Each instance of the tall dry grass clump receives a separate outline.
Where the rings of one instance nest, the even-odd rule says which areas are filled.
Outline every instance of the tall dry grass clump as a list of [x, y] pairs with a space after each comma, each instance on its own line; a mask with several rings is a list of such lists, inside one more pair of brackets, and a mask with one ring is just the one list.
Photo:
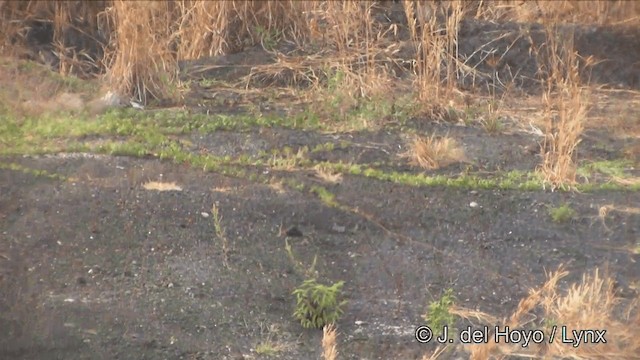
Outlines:
[[386, 104], [393, 102], [395, 94], [391, 90], [395, 84], [386, 63], [389, 58], [388, 48], [397, 45], [392, 40], [397, 34], [398, 28], [396, 24], [388, 25], [375, 20], [373, 15], [377, 5], [376, 1], [324, 1], [315, 3], [318, 7], [308, 13], [309, 38], [304, 50], [313, 52], [302, 61], [307, 67], [296, 67], [305, 73], [310, 81], [310, 92], [306, 93], [315, 113], [323, 119], [327, 118], [340, 121], [346, 120], [345, 126], [368, 127], [377, 123], [381, 119], [369, 119], [360, 110], [366, 106], [372, 112], [379, 111]]
[[[546, 182], [554, 188], [569, 187], [576, 183], [576, 150], [581, 138], [587, 113], [588, 101], [586, 89], [581, 85], [580, 73], [581, 65], [573, 45], [574, 35], [572, 31], [562, 31], [553, 25], [547, 28], [547, 41], [544, 45], [543, 57], [539, 62], [542, 66], [544, 89], [542, 98], [543, 102], [544, 114], [545, 137], [542, 144], [543, 161], [539, 168]], [[589, 64], [582, 64], [582, 68]]]
[[26, 19], [29, 13], [28, 2], [4, 1], [0, 1], [0, 51], [7, 56], [15, 56], [19, 55], [21, 51], [24, 51], [24, 43], [22, 43], [20, 36], [24, 29], [24, 23], [16, 20], [21, 19]]
[[443, 104], [445, 100], [450, 100], [453, 91], [456, 87], [459, 74], [458, 59], [458, 31], [465, 12], [465, 4], [461, 1], [448, 1], [441, 4], [433, 2], [415, 1], [404, 1], [404, 9], [408, 24], [410, 38], [416, 49], [415, 70], [416, 78], [414, 87], [420, 104], [427, 109], [436, 108]]
[[323, 353], [322, 351], [323, 360], [336, 360], [338, 355], [337, 346], [337, 334], [336, 329], [334, 324], [330, 324], [323, 327], [323, 332], [322, 345]]
[[636, 1], [618, 0], [585, 0], [581, 1], [571, 0], [538, 1], [498, 0], [496, 1], [481, 1], [475, 10], [475, 16], [480, 19], [496, 21], [513, 21], [526, 23], [533, 22], [545, 23], [551, 20], [563, 23], [578, 23], [582, 24], [635, 26], [640, 25], [640, 3]]
[[410, 163], [427, 170], [432, 170], [447, 166], [457, 162], [467, 161], [463, 149], [455, 139], [447, 136], [439, 137], [433, 136], [426, 138], [416, 136], [409, 144], [408, 150], [399, 156], [409, 159]]
[[132, 94], [138, 101], [146, 103], [150, 100], [174, 101], [178, 100], [178, 68], [176, 51], [173, 50], [174, 36], [172, 27], [174, 10], [172, 2], [114, 0], [112, 6], [107, 11], [107, 15], [113, 24], [113, 32], [109, 49], [107, 56], [108, 69], [107, 79], [112, 90], [123, 95]]
[[288, 1], [199, 1], [192, 0], [175, 2], [179, 12], [175, 34], [180, 40], [177, 46], [179, 59], [194, 59], [206, 56], [215, 56], [242, 50], [243, 47], [261, 43], [265, 36], [277, 38], [281, 37], [293, 41], [300, 42], [308, 36], [307, 13], [317, 6], [314, 2], [286, 0]]
[[[89, 2], [79, 1], [0, 1], [0, 49], [4, 55], [31, 59], [50, 65], [55, 65], [62, 75], [86, 76], [104, 70], [102, 63], [102, 51], [100, 43], [103, 37], [98, 26], [99, 15], [107, 5], [107, 1], [93, 1]], [[49, 53], [49, 48], [53, 50], [54, 55]]]
[[387, 91], [390, 80], [385, 68], [377, 62], [376, 57], [382, 50], [384, 37], [394, 28], [386, 28], [374, 22], [372, 16], [372, 10], [375, 5], [375, 1], [345, 2], [328, 1], [320, 3], [322, 12], [316, 12], [319, 16], [314, 19], [315, 29], [320, 31], [325, 49], [329, 50], [329, 55], [323, 59], [323, 66], [327, 72], [327, 76], [333, 80], [334, 90], [342, 93], [344, 99], [370, 98], [382, 94]]
[[[525, 358], [574, 359], [635, 359], [640, 352], [640, 297], [625, 305], [615, 292], [613, 279], [603, 277], [597, 269], [589, 274], [585, 274], [580, 282], [573, 285], [565, 292], [558, 291], [558, 282], [569, 274], [561, 268], [548, 276], [546, 283], [540, 288], [531, 290], [529, 296], [521, 300], [515, 312], [506, 321], [500, 321], [490, 315], [478, 311], [454, 307], [451, 312], [459, 316], [472, 320], [478, 320], [486, 324], [499, 324], [503, 331], [505, 325], [512, 329], [535, 328], [531, 330], [543, 330], [546, 340], [539, 344], [531, 342], [526, 348], [519, 344], [490, 341], [484, 344], [465, 347], [471, 353], [471, 359], [502, 359], [512, 356]], [[576, 347], [562, 341], [562, 326], [566, 327], [566, 339], [573, 338], [572, 330], [606, 330], [606, 343], [584, 343]], [[532, 319], [538, 319], [534, 325], [530, 325]], [[555, 328], [554, 340], [549, 340]], [[541, 320], [534, 313], [542, 316]]]

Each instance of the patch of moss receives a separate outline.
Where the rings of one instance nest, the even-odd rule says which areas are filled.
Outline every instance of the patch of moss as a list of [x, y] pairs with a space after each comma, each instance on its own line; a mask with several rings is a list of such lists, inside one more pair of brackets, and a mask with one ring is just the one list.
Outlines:
[[576, 211], [567, 204], [563, 204], [557, 207], [549, 207], [549, 214], [552, 219], [554, 223], [563, 223], [567, 222], [572, 219], [577, 215]]

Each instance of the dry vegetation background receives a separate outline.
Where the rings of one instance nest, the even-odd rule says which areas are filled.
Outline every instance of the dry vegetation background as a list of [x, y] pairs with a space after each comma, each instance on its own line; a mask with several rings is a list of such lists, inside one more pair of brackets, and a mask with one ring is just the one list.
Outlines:
[[[237, 85], [244, 88], [278, 87], [312, 103], [322, 104], [329, 91], [343, 95], [337, 109], [349, 109], [362, 100], [376, 100], [410, 94], [419, 113], [437, 120], [446, 120], [451, 114], [450, 108], [464, 109], [476, 96], [487, 95], [501, 100], [518, 92], [496, 80], [506, 71], [505, 54], [479, 52], [480, 62], [474, 65], [459, 56], [459, 29], [464, 21], [493, 22], [511, 22], [536, 26], [547, 35], [541, 40], [531, 39], [530, 55], [536, 59], [538, 68], [533, 87], [542, 116], [538, 124], [544, 133], [540, 169], [551, 186], [569, 186], [576, 181], [576, 147], [580, 141], [591, 100], [587, 81], [589, 68], [603, 59], [582, 57], [574, 49], [573, 25], [637, 29], [640, 24], [640, 1], [405, 1], [401, 3], [378, 1], [116, 1], [0, 1], [0, 51], [7, 56], [36, 60], [54, 66], [61, 74], [85, 77], [99, 76], [105, 89], [143, 103], [182, 104], [187, 93], [181, 66], [186, 61], [234, 53], [258, 45], [274, 55], [275, 63], [253, 67], [250, 74]], [[559, 323], [574, 324], [578, 328], [600, 328], [606, 320], [611, 330], [609, 346], [600, 347], [597, 353], [563, 353], [567, 347], [544, 347], [526, 356], [571, 356], [575, 358], [621, 358], [640, 351], [637, 343], [639, 326], [633, 330], [609, 316], [615, 304], [610, 283], [596, 274], [563, 298], [554, 292], [555, 284], [564, 273], [552, 274], [549, 284], [523, 301], [519, 311], [526, 312], [535, 304], [542, 304]], [[433, 157], [449, 145], [433, 146], [434, 139], [415, 139], [415, 154], [408, 154], [417, 164], [433, 167]], [[495, 345], [473, 350], [475, 359], [487, 358]], [[485, 316], [457, 308], [458, 313], [469, 318]], [[331, 340], [327, 352], [326, 358], [335, 357], [335, 342]], [[383, 20], [394, 16], [405, 17], [400, 23]], [[572, 312], [581, 307], [593, 312], [587, 315]], [[519, 325], [519, 312], [509, 320], [512, 325]], [[509, 111], [496, 104], [490, 111]], [[508, 348], [501, 353], [518, 352], [524, 349]], [[640, 319], [626, 320], [640, 326]], [[394, 5], [401, 13], [389, 12]], [[524, 31], [519, 37], [532, 36]]]
[[[468, 107], [477, 92], [489, 92], [493, 98], [485, 126], [494, 128], [505, 96], [513, 94], [518, 75], [504, 53], [481, 50], [488, 44], [479, 44], [473, 63], [459, 56], [459, 31], [464, 21], [491, 22], [511, 22], [538, 26], [547, 36], [538, 40], [528, 31], [509, 35], [512, 45], [526, 37], [537, 68], [533, 84], [541, 96], [540, 108], [546, 112], [539, 125], [548, 135], [543, 146], [545, 154], [541, 169], [553, 187], [575, 182], [574, 155], [589, 104], [588, 92], [584, 85], [590, 67], [603, 59], [579, 56], [573, 48], [574, 25], [638, 28], [640, 3], [631, 1], [403, 1], [142, 1], [0, 1], [0, 44], [3, 53], [47, 63], [64, 75], [101, 76], [104, 89], [142, 103], [179, 104], [183, 102], [187, 87], [180, 75], [189, 70], [179, 65], [186, 61], [240, 52], [258, 44], [274, 55], [276, 62], [254, 66], [238, 87], [255, 88], [266, 84], [295, 90], [298, 97], [320, 105], [314, 110], [322, 114], [328, 93], [341, 95], [333, 107], [343, 114], [363, 100], [377, 100], [411, 94], [415, 108], [433, 119], [457, 117], [454, 110]], [[497, 34], [490, 42], [500, 40], [504, 35]]]

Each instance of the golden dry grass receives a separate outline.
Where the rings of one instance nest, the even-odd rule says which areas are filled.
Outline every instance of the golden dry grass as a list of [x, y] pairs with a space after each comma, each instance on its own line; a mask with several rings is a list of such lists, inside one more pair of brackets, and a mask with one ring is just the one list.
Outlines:
[[545, 181], [551, 185], [552, 189], [576, 184], [576, 149], [581, 140], [588, 109], [588, 93], [581, 83], [578, 57], [573, 44], [573, 33], [560, 33], [555, 27], [548, 27], [547, 32], [547, 42], [545, 46], [545, 56], [543, 62], [547, 64], [545, 70], [549, 76], [544, 80], [545, 88], [542, 96], [544, 112], [545, 137], [542, 146], [543, 161], [539, 168], [544, 177]]
[[[542, 344], [530, 344], [526, 348], [520, 344], [496, 343], [491, 341], [486, 344], [467, 346], [472, 359], [503, 359], [509, 356], [526, 358], [573, 359], [635, 359], [640, 350], [640, 297], [624, 305], [616, 293], [613, 280], [607, 277], [603, 277], [597, 269], [591, 273], [583, 276], [581, 281], [573, 285], [565, 292], [558, 291], [559, 281], [569, 274], [561, 268], [548, 275], [547, 282], [540, 288], [531, 290], [529, 296], [521, 300], [517, 308], [509, 318], [502, 321], [484, 313], [469, 309], [455, 308], [450, 312], [467, 319], [478, 320], [484, 323], [499, 324], [503, 329], [505, 325], [513, 329], [524, 328], [535, 318], [547, 337]], [[569, 331], [567, 338], [572, 335], [571, 330], [606, 330], [606, 343], [586, 344], [574, 347], [561, 341], [562, 325]], [[557, 332], [553, 342], [548, 342], [555, 325]], [[542, 320], [533, 315], [534, 310], [542, 311]]]
[[338, 184], [342, 182], [342, 173], [335, 172], [325, 166], [319, 164], [314, 167], [315, 176], [324, 181], [328, 183], [334, 184]]
[[330, 324], [323, 327], [323, 331], [322, 346], [323, 351], [322, 356], [324, 360], [336, 360], [338, 355], [337, 346], [337, 342], [336, 340], [337, 336], [336, 329], [334, 324]]
[[106, 77], [112, 89], [120, 94], [132, 94], [137, 101], [146, 103], [150, 100], [162, 100], [177, 101], [180, 95], [178, 91], [179, 85], [177, 59], [175, 52], [171, 50], [173, 38], [172, 25], [172, 2], [138, 1], [133, 2], [120, 0], [115, 0], [107, 12], [114, 24], [115, 30], [112, 36], [112, 46], [107, 49], [106, 60], [109, 70]]
[[475, 17], [490, 20], [526, 22], [537, 22], [542, 23], [554, 21], [603, 25], [640, 25], [640, 6], [638, 2], [622, 0], [604, 1], [593, 0], [581, 1], [573, 1], [569, 0], [536, 2], [532, 1], [525, 2], [514, 0], [497, 0], [499, 1], [484, 2], [475, 9]]
[[164, 191], [182, 191], [182, 187], [178, 185], [174, 182], [161, 182], [151, 181], [143, 184], [143, 188], [147, 190]]
[[424, 169], [431, 170], [447, 166], [454, 163], [466, 161], [466, 159], [463, 148], [458, 144], [456, 140], [448, 136], [440, 137], [433, 135], [427, 138], [417, 136], [409, 143], [408, 150], [399, 156], [409, 159], [410, 163]]
[[[181, 85], [177, 80], [177, 61], [234, 52], [255, 44], [265, 44], [265, 39], [288, 41], [312, 51], [300, 58], [278, 53], [279, 62], [264, 69], [256, 68], [254, 73], [280, 74], [286, 70], [297, 80], [315, 84], [337, 72], [344, 74], [338, 87], [346, 109], [354, 105], [345, 99], [383, 95], [391, 81], [388, 64], [382, 64], [381, 59], [393, 62], [390, 58], [398, 48], [398, 27], [381, 24], [371, 20], [374, 10], [390, 5], [376, 1], [223, 1], [219, 2], [203, 1], [133, 2], [115, 0], [81, 3], [79, 7], [64, 1], [40, 2], [0, 2], [0, 45], [5, 52], [18, 51], [24, 44], [19, 34], [24, 33], [30, 19], [41, 19], [52, 22], [54, 43], [60, 56], [60, 72], [69, 73], [83, 67], [87, 55], [66, 46], [63, 34], [65, 29], [83, 19], [91, 36], [100, 29], [110, 39], [104, 59], [92, 59], [108, 68], [107, 82], [115, 92], [133, 96], [143, 102], [153, 99], [179, 101]], [[458, 28], [464, 16], [491, 20], [552, 23], [569, 22], [634, 25], [639, 22], [640, 7], [635, 1], [565, 1], [523, 3], [515, 1], [470, 2], [455, 0], [442, 2], [406, 1], [401, 4], [407, 16], [411, 42], [415, 49], [415, 92], [421, 106], [431, 111], [451, 101], [458, 79], [474, 72], [457, 59]]]
[[[608, 216], [614, 213], [619, 213], [635, 215], [640, 215], [640, 208], [636, 207], [621, 206], [617, 206], [613, 204], [608, 204], [600, 207], [598, 212], [598, 216], [603, 225], [605, 229], [609, 229], [606, 222]], [[640, 239], [636, 241], [636, 246], [631, 246], [631, 252], [636, 254], [640, 246]]]

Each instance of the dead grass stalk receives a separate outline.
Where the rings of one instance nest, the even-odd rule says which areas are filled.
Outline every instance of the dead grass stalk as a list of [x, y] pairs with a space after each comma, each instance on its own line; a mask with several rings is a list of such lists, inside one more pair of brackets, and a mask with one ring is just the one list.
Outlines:
[[143, 103], [153, 100], [175, 102], [180, 98], [179, 87], [177, 56], [173, 49], [174, 37], [172, 26], [173, 3], [169, 2], [114, 0], [113, 5], [107, 12], [114, 25], [115, 30], [112, 36], [112, 42], [106, 55], [109, 69], [107, 78], [110, 84], [111, 89], [120, 94], [133, 94], [134, 98]]
[[438, 138], [434, 134], [431, 137], [425, 138], [417, 136], [411, 142], [407, 151], [399, 155], [404, 158], [408, 158], [413, 165], [416, 165], [428, 170], [437, 169], [451, 164], [457, 162], [465, 161], [465, 156], [464, 151], [460, 145], [452, 138], [447, 136]]
[[[573, 45], [574, 33], [563, 31], [552, 25], [547, 28], [547, 42], [544, 46], [545, 57], [538, 62], [543, 65], [544, 89], [543, 98], [545, 133], [545, 137], [542, 144], [543, 161], [539, 168], [544, 177], [545, 181], [554, 188], [570, 187], [576, 183], [576, 150], [581, 139], [588, 108], [587, 91], [581, 86], [580, 73], [581, 65]], [[588, 63], [581, 67], [587, 67]]]
[[[597, 269], [589, 274], [585, 274], [580, 282], [573, 285], [564, 293], [558, 292], [558, 282], [569, 274], [561, 268], [557, 271], [549, 274], [547, 281], [541, 288], [531, 290], [529, 296], [521, 300], [515, 312], [503, 324], [512, 328], [523, 328], [535, 318], [534, 310], [542, 310], [542, 318], [538, 325], [543, 327], [545, 336], [550, 337], [555, 331], [555, 340], [550, 342], [548, 337], [542, 344], [531, 344], [526, 348], [519, 344], [496, 343], [492, 341], [485, 344], [470, 346], [471, 359], [503, 359], [509, 356], [519, 356], [525, 358], [556, 358], [591, 359], [634, 358], [640, 350], [640, 343], [637, 339], [640, 334], [640, 299], [636, 299], [624, 306], [614, 290], [614, 281], [607, 277], [602, 277]], [[606, 329], [606, 343], [588, 344], [573, 348], [560, 340], [561, 326], [565, 326], [568, 331], [584, 329]], [[464, 318], [496, 323], [491, 316], [468, 309], [454, 308], [451, 312]]]
[[337, 340], [336, 342], [337, 335], [335, 325], [329, 324], [324, 327], [323, 330], [322, 346], [323, 352], [323, 360], [336, 360], [338, 355], [337, 346]]

